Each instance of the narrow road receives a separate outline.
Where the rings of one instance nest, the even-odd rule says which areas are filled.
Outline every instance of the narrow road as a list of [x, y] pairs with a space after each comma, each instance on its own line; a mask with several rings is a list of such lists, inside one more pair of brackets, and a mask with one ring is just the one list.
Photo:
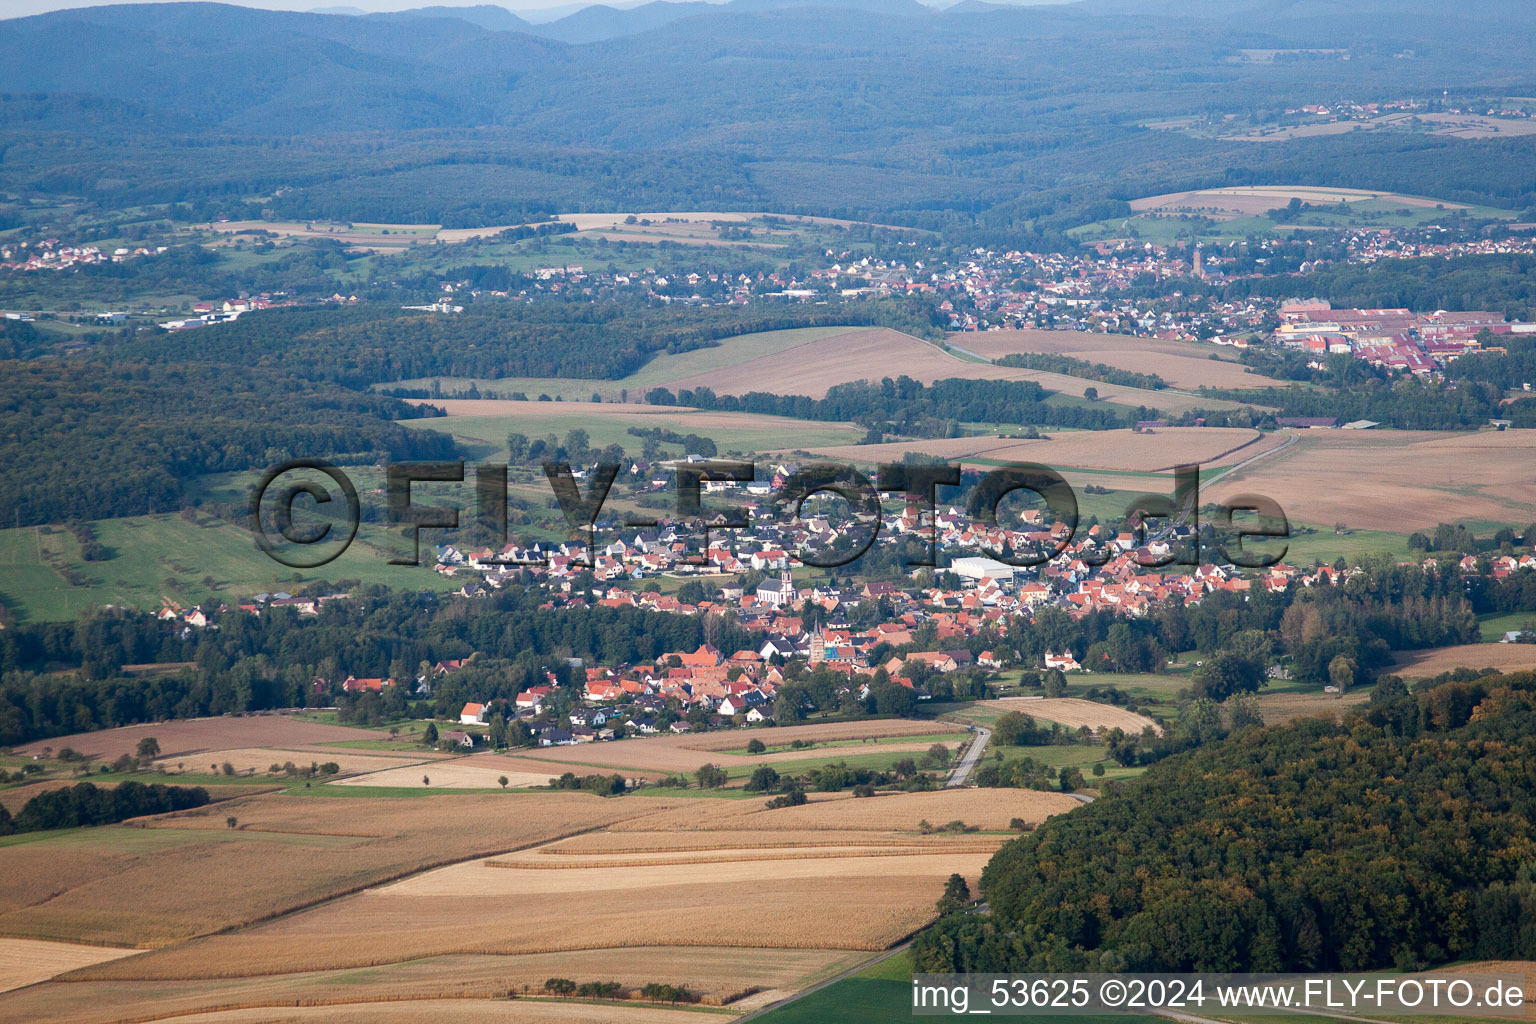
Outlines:
[[946, 787], [952, 788], [964, 785], [983, 753], [991, 734], [990, 730], [977, 726], [973, 741], [947, 781]]

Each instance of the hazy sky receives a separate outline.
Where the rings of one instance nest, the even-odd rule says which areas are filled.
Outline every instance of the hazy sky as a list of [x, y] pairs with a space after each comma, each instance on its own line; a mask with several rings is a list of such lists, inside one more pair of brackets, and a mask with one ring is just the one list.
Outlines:
[[[332, 7], [353, 7], [368, 11], [390, 11], [432, 6], [474, 6], [480, 3], [495, 4], [515, 11], [570, 6], [570, 0], [480, 0], [222, 0], [262, 9], [303, 11]], [[0, 18], [20, 17], [60, 9], [99, 6], [108, 3], [121, 3], [125, 0], [0, 0]]]

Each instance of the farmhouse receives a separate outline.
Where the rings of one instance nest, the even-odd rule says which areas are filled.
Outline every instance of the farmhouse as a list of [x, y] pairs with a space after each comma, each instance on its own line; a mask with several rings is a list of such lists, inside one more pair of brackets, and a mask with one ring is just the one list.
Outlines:
[[469, 702], [465, 704], [461, 711], [460, 724], [480, 724], [486, 721], [487, 710], [485, 704]]

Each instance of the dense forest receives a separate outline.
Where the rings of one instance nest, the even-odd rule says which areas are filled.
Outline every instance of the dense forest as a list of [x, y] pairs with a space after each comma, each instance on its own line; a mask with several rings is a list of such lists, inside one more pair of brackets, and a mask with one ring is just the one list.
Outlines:
[[1536, 958], [1536, 936], [1527, 925], [1536, 909], [1536, 882], [1529, 854], [1536, 832], [1536, 678], [1530, 673], [1446, 685], [1411, 695], [1398, 683], [1379, 686], [1367, 707], [1338, 723], [1314, 717], [1276, 728], [1255, 727], [1155, 766], [1139, 779], [1006, 845], [990, 862], [981, 880], [989, 914], [949, 916], [920, 936], [915, 949], [919, 971], [974, 972], [1094, 970], [1164, 971], [1405, 970], [1452, 961]]
[[86, 361], [0, 362], [0, 473], [8, 483], [0, 492], [0, 521], [5, 527], [170, 511], [182, 507], [184, 482], [198, 474], [266, 467], [292, 457], [345, 458], [355, 462], [451, 458], [456, 448], [447, 434], [404, 429], [397, 420], [433, 415], [435, 411], [390, 398], [314, 383], [279, 372], [192, 363], [174, 366]]
[[[6, 148], [0, 183], [11, 194], [114, 208], [185, 202], [201, 218], [222, 214], [477, 226], [533, 221], [557, 210], [771, 210], [861, 216], [1012, 247], [1059, 239], [1075, 224], [1124, 215], [1127, 199], [1190, 188], [1250, 184], [1323, 184], [1399, 191], [1520, 210], [1535, 206], [1528, 138], [1458, 139], [1406, 131], [1362, 132], [1257, 145], [1141, 126], [1199, 112], [1258, 124], [1291, 106], [1343, 96], [1364, 100], [1480, 89], [1527, 96], [1529, 6], [1498, 0], [1470, 9], [1412, 0], [1321, 14], [1310, 5], [1248, 6], [1107, 2], [1009, 8], [962, 4], [943, 12], [896, 0], [810, 5], [756, 0], [726, 4], [665, 25], [624, 23], [644, 13], [612, 11], [613, 37], [538, 38], [453, 17], [381, 20], [196, 5], [103, 7], [10, 21], [0, 49], [0, 145]], [[1313, 47], [1319, 37], [1348, 40], [1348, 59], [1245, 62], [1240, 47]], [[67, 60], [86, 40], [105, 58], [85, 69]]]
[[201, 787], [185, 787], [143, 783], [130, 780], [109, 788], [102, 788], [88, 782], [40, 793], [29, 800], [13, 818], [0, 806], [0, 835], [55, 829], [110, 824], [145, 815], [158, 814], [201, 806], [209, 802], [209, 793]]
[[638, 369], [660, 352], [686, 352], [741, 333], [816, 326], [868, 325], [881, 322], [879, 308], [862, 304], [845, 308], [654, 308], [634, 302], [479, 303], [454, 316], [404, 311], [392, 306], [368, 305], [351, 308], [307, 308], [260, 312], [216, 328], [218, 346], [207, 345], [208, 336], [192, 332], [163, 334], [113, 347], [111, 359], [177, 364], [197, 360], [273, 369], [354, 388], [385, 382], [436, 376], [484, 378], [535, 377], [619, 379]]

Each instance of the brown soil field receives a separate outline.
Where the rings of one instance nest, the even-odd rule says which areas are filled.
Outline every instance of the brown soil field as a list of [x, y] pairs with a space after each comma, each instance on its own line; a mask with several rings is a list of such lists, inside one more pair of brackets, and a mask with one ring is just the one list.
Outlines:
[[956, 334], [950, 336], [950, 343], [991, 359], [1014, 353], [1058, 354], [1138, 373], [1157, 374], [1175, 388], [1196, 389], [1203, 387], [1243, 389], [1283, 385], [1277, 381], [1250, 373], [1239, 363], [1227, 360], [1215, 361], [1209, 358], [1220, 351], [1217, 346], [1098, 333], [1036, 329], [1021, 329]]
[[905, 452], [916, 451], [954, 461], [984, 459], [990, 462], [1033, 462], [1061, 470], [1086, 469], [1141, 473], [1165, 472], [1182, 463], [1218, 465], [1240, 461], [1283, 444], [1287, 437], [1277, 432], [1267, 434], [1243, 428], [1168, 427], [1139, 433], [1129, 430], [1061, 432], [1039, 440], [1019, 440], [990, 437], [976, 437], [813, 448], [811, 454], [822, 458], [863, 463], [899, 461]]
[[0, 937], [0, 993], [36, 983], [79, 968], [123, 957], [139, 951], [134, 949], [93, 946]]
[[[572, 792], [381, 799], [263, 795], [142, 821], [146, 827], [106, 827], [0, 848], [0, 935], [123, 945], [161, 946], [207, 932], [257, 920], [468, 857], [495, 855], [675, 806], [672, 802], [637, 797], [614, 801]], [[240, 828], [228, 829], [227, 816], [236, 816]]]
[[1003, 698], [977, 703], [977, 707], [994, 708], [1001, 711], [1017, 711], [1035, 718], [1058, 723], [1075, 729], [1085, 725], [1095, 730], [1120, 728], [1130, 735], [1139, 735], [1145, 727], [1150, 727], [1157, 731], [1158, 727], [1152, 720], [1119, 707], [1076, 698]]
[[282, 765], [290, 761], [298, 767], [335, 762], [343, 773], [372, 772], [417, 763], [421, 759], [384, 753], [358, 752], [346, 748], [332, 749], [317, 747], [308, 749], [248, 747], [242, 748], [202, 751], [197, 754], [163, 758], [155, 763], [172, 774], [180, 763], [188, 771], [205, 771], [228, 762], [238, 773], [253, 769], [257, 777], [268, 775], [272, 764]]
[[1536, 440], [1526, 431], [1441, 432], [1312, 430], [1298, 432], [1299, 442], [1202, 490], [1202, 501], [1214, 501], [1241, 493], [1260, 493], [1276, 498], [1292, 521], [1329, 525], [1341, 522], [1351, 529], [1376, 529], [1403, 533], [1434, 527], [1441, 522], [1527, 523], [1536, 504], [1536, 480], [1528, 471], [1536, 451]]
[[608, 870], [618, 868], [674, 868], [679, 865], [733, 864], [739, 862], [763, 863], [788, 861], [851, 860], [858, 858], [913, 857], [932, 854], [979, 853], [990, 855], [1002, 844], [1002, 838], [989, 836], [962, 843], [907, 845], [902, 842], [903, 836], [892, 833], [882, 844], [864, 843], [849, 845], [823, 845], [799, 844], [789, 848], [767, 844], [653, 852], [560, 855], [557, 851], [530, 850], [506, 857], [489, 859], [479, 863], [488, 868], [549, 871], [577, 869]]
[[1369, 700], [1369, 690], [1358, 690], [1341, 696], [1323, 693], [1286, 693], [1260, 694], [1257, 699], [1258, 709], [1266, 725], [1282, 724], [1300, 718], [1326, 715], [1337, 718], [1344, 712], [1364, 704]]
[[[502, 997], [508, 990], [539, 989], [548, 977], [561, 976], [581, 980], [612, 980], [635, 989], [652, 980], [684, 985], [712, 1000], [723, 1000], [748, 989], [794, 990], [861, 956], [841, 951], [779, 949], [770, 951], [723, 947], [654, 947], [514, 955], [456, 955], [380, 966], [367, 971], [367, 997], [383, 1001], [452, 998], [458, 1000]], [[357, 972], [310, 972], [240, 978], [185, 981], [134, 981], [126, 964], [122, 980], [79, 980], [91, 972], [76, 973], [67, 983], [52, 984], [0, 999], [0, 1017], [43, 1024], [87, 1024], [209, 1011], [222, 1007], [356, 1001], [360, 996]], [[513, 1009], [503, 1002], [503, 1020], [522, 1020], [521, 1010], [546, 1004], [524, 1003]], [[410, 1009], [409, 1004], [391, 1003], [396, 1009]]]
[[1504, 672], [1523, 671], [1536, 669], [1536, 645], [1528, 644], [1481, 643], [1397, 653], [1390, 671], [1407, 679], [1432, 677], [1459, 668], [1479, 669], [1492, 668]]
[[29, 756], [50, 749], [56, 752], [68, 747], [84, 755], [111, 760], [124, 753], [133, 754], [141, 737], [153, 737], [158, 741], [164, 758], [201, 751], [270, 746], [288, 748], [353, 740], [386, 739], [388, 733], [312, 722], [277, 714], [257, 714], [249, 716], [183, 720], [132, 726], [34, 741], [16, 748], [16, 753]]

